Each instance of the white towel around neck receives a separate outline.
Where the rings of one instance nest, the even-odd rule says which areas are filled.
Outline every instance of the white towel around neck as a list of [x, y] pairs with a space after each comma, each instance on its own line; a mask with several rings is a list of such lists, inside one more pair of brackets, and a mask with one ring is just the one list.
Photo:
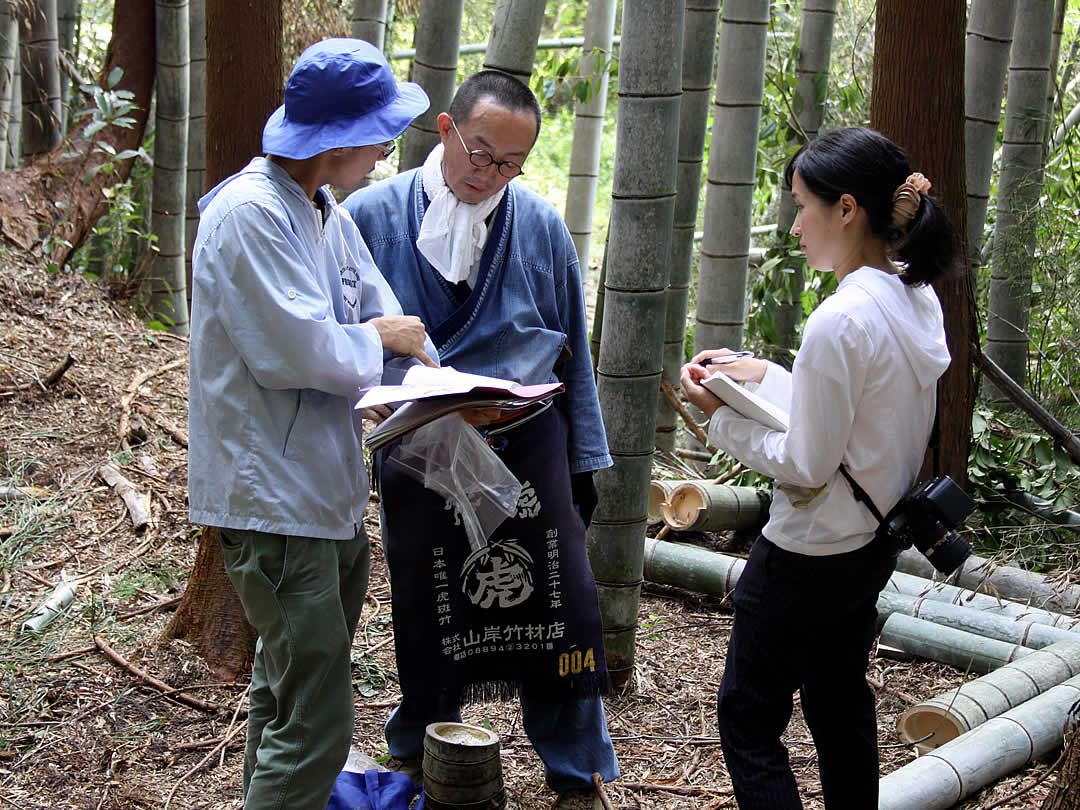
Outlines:
[[440, 142], [429, 154], [422, 168], [423, 188], [430, 202], [424, 217], [416, 243], [419, 250], [448, 282], [457, 283], [469, 279], [471, 270], [481, 257], [488, 235], [488, 230], [485, 220], [501, 201], [505, 192], [505, 187], [489, 198], [477, 204], [470, 204], [460, 201], [445, 183], [442, 168], [443, 146]]

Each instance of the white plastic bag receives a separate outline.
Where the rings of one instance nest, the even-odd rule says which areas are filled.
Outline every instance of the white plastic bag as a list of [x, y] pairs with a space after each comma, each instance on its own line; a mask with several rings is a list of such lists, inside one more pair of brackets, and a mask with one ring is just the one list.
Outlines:
[[404, 437], [389, 458], [387, 463], [396, 463], [427, 488], [447, 498], [460, 516], [473, 552], [487, 546], [490, 535], [505, 519], [515, 513], [521, 490], [521, 484], [479, 433], [457, 413], [451, 413], [433, 421]]

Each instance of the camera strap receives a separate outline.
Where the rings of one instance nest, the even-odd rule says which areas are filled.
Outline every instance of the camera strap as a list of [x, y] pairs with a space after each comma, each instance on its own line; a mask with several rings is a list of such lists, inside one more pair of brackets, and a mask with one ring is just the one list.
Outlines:
[[852, 489], [854, 497], [856, 500], [865, 504], [880, 524], [884, 521], [884, 517], [865, 490], [859, 485], [847, 470], [842, 462], [839, 467], [840, 473], [845, 477]]
[[[933, 457], [932, 468], [935, 476], [939, 474], [940, 454], [940, 426], [939, 422], [940, 408], [940, 381], [935, 393], [935, 415], [928, 445], [933, 451]], [[839, 466], [839, 471], [845, 478], [851, 487], [855, 500], [860, 502], [867, 506], [879, 523], [883, 523], [885, 518], [869, 496], [848, 471], [842, 462]]]

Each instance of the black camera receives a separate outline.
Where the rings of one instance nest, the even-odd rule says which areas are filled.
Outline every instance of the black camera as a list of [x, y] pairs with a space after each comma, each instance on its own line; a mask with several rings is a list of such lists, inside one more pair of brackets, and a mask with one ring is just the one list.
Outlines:
[[951, 574], [972, 553], [969, 544], [953, 530], [960, 526], [977, 506], [972, 498], [947, 475], [941, 475], [919, 484], [909, 491], [885, 517], [879, 530], [890, 543], [900, 550], [915, 546], [937, 570], [946, 575]]

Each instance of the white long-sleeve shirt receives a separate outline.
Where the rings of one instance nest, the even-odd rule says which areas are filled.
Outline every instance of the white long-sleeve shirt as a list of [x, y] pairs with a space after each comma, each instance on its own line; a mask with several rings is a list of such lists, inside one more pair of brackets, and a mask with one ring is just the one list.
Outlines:
[[850, 486], [838, 471], [841, 462], [885, 514], [913, 484], [921, 466], [934, 419], [937, 381], [949, 363], [940, 303], [931, 287], [906, 287], [897, 277], [866, 266], [846, 276], [833, 294], [810, 315], [792, 372], [771, 363], [755, 392], [791, 414], [788, 432], [774, 431], [725, 407], [718, 408], [709, 425], [709, 440], [747, 466], [775, 480], [773, 501], [763, 535], [782, 548], [807, 555], [837, 554], [855, 550], [872, 540], [878, 522], [866, 506], [854, 499]]

